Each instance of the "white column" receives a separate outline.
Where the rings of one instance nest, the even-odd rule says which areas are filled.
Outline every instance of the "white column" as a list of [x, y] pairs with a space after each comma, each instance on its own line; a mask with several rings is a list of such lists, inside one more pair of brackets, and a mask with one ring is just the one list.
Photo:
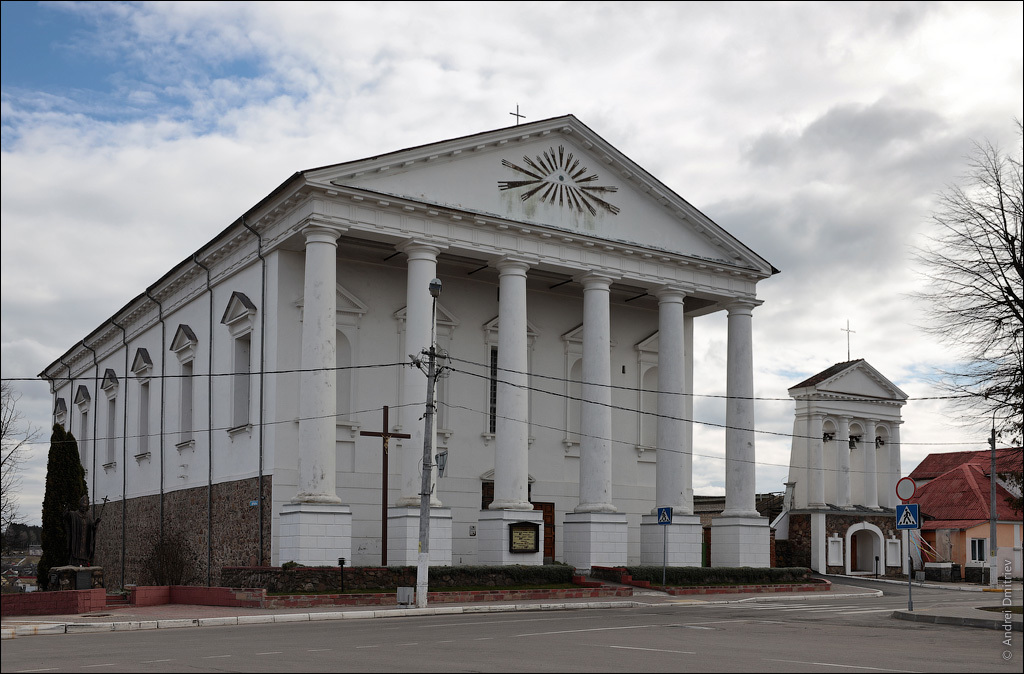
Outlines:
[[809, 490], [808, 499], [810, 508], [819, 508], [825, 506], [824, 487], [824, 464], [823, 425], [824, 415], [820, 413], [815, 413], [810, 416], [809, 431], [809, 484]]
[[610, 341], [610, 287], [612, 279], [606, 275], [594, 273], [583, 276], [584, 299], [583, 357], [581, 421], [579, 506], [565, 516], [563, 534], [565, 562], [579, 569], [589, 570], [595, 566], [620, 566], [626, 564], [628, 551], [628, 524], [626, 516], [612, 504], [611, 402]]
[[493, 510], [534, 510], [529, 500], [528, 487], [529, 412], [528, 405], [528, 345], [526, 276], [529, 266], [527, 262], [507, 257], [496, 264], [499, 271], [499, 317], [497, 411], [495, 438], [494, 500], [488, 507]]
[[891, 495], [890, 504], [897, 504], [898, 499], [895, 493], [896, 483], [902, 478], [901, 459], [900, 432], [901, 421], [893, 421], [891, 424], [891, 431], [889, 439], [890, 482], [889, 489]]
[[687, 444], [685, 399], [686, 383], [685, 373], [684, 290], [672, 287], [663, 289], [657, 293], [659, 304], [658, 406], [657, 439], [656, 507], [673, 507], [673, 514], [689, 515], [693, 514], [687, 498], [691, 494], [692, 466], [692, 450]]
[[850, 465], [850, 426], [851, 416], [840, 416], [838, 430], [836, 439], [838, 458], [837, 485], [837, 503], [840, 507], [847, 508], [851, 506]]
[[301, 353], [298, 478], [298, 489], [293, 503], [342, 503], [336, 493], [336, 424], [335, 420], [336, 408], [335, 372], [336, 362], [336, 258], [337, 242], [340, 232], [323, 227], [311, 227], [305, 230], [305, 262]]
[[872, 419], [865, 419], [864, 423], [863, 448], [864, 459], [863, 466], [863, 504], [869, 508], [878, 508], [878, 491], [876, 449], [875, 439], [876, 435], [876, 421]]
[[336, 396], [335, 381], [336, 353], [336, 258], [338, 230], [320, 226], [305, 228], [305, 258], [299, 403], [298, 470], [297, 493], [292, 501], [281, 506], [279, 524], [279, 545], [273, 553], [278, 564], [291, 561], [310, 566], [334, 565], [339, 557], [351, 558], [352, 515], [349, 506], [342, 503], [336, 492]]
[[[436, 277], [437, 257], [441, 249], [438, 245], [411, 239], [397, 248], [408, 256], [405, 337], [403, 354], [422, 358], [421, 352], [429, 347], [434, 318], [432, 314], [433, 300], [428, 289], [430, 281]], [[426, 402], [426, 377], [423, 371], [414, 367], [405, 367], [402, 377], [402, 431], [411, 435], [410, 439], [403, 441], [400, 454], [401, 466], [401, 493], [396, 505], [400, 507], [419, 507], [423, 458], [424, 428], [421, 420]], [[431, 505], [441, 505], [434, 493], [431, 498]]]
[[692, 351], [691, 345], [693, 323], [684, 316], [685, 289], [678, 287], [665, 287], [656, 292], [659, 302], [658, 403], [656, 475], [656, 506], [673, 508], [672, 525], [659, 524], [656, 510], [641, 517], [641, 564], [681, 566], [699, 566], [702, 561], [703, 530], [699, 517], [693, 515], [692, 462], [692, 397], [686, 394], [692, 391]]
[[686, 507], [689, 512], [693, 513], [692, 464], [694, 403], [693, 390], [694, 364], [693, 342], [694, 336], [694, 328], [693, 317], [684, 317], [684, 345], [685, 375], [684, 418], [689, 421], [684, 425], [685, 445], [690, 451], [690, 468], [687, 474], [687, 482]]
[[739, 301], [728, 305], [727, 383], [726, 428], [726, 504], [722, 515], [728, 517], [759, 517], [756, 507], [756, 488], [752, 344], [752, 315], [753, 303]]
[[611, 484], [611, 431], [610, 318], [610, 277], [590, 273], [582, 279], [584, 287], [584, 310], [580, 461], [580, 501], [574, 512], [618, 512], [612, 503]]
[[715, 567], [768, 567], [770, 563], [770, 532], [768, 519], [760, 516], [756, 509], [756, 483], [753, 388], [752, 327], [752, 310], [757, 302], [739, 300], [726, 305], [728, 312], [726, 439], [726, 504], [722, 515], [712, 521], [711, 565]]

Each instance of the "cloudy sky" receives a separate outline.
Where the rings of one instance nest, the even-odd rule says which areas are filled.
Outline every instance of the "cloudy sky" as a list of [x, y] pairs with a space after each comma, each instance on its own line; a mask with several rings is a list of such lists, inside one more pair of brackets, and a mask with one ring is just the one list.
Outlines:
[[[294, 172], [513, 125], [516, 106], [529, 122], [571, 113], [782, 271], [758, 286], [764, 305], [754, 312], [757, 409], [758, 492], [783, 490], [794, 406], [785, 393], [790, 386], [848, 356], [866, 359], [912, 398], [903, 411], [903, 469], [908, 473], [927, 453], [986, 448], [986, 430], [958, 427], [932, 380], [956, 355], [923, 333], [921, 307], [907, 296], [920, 282], [911, 252], [926, 240], [936, 195], [962, 176], [975, 140], [1016, 148], [1016, 119], [1023, 117], [1022, 2], [872, 3], [338, 2], [2, 2], [2, 114], [2, 265], [2, 376], [18, 390], [24, 420], [42, 430], [23, 477], [20, 512], [27, 523], [39, 523], [52, 402], [37, 374], [170, 268], [187, 257]], [[724, 321], [699, 321], [697, 393], [725, 394], [720, 358]], [[694, 484], [697, 493], [723, 493], [722, 443], [715, 426], [698, 424]], [[721, 423], [719, 406], [697, 405], [697, 422]]]

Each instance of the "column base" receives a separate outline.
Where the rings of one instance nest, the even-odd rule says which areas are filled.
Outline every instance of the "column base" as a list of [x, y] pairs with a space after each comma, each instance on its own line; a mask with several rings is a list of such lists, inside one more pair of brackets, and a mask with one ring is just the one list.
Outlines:
[[[419, 507], [390, 507], [388, 511], [388, 566], [418, 566], [420, 511]], [[452, 517], [451, 510], [447, 508], [431, 508], [429, 518], [429, 566], [450, 566], [452, 562]]]
[[577, 568], [582, 573], [587, 573], [595, 566], [626, 566], [628, 554], [628, 526], [626, 516], [621, 513], [567, 513], [564, 520], [563, 536], [564, 544], [564, 555], [566, 563]]
[[701, 567], [703, 559], [703, 529], [699, 516], [689, 515], [674, 515], [671, 525], [659, 525], [657, 514], [642, 515], [641, 522], [641, 565], [670, 566], [681, 566]]
[[747, 566], [766, 567], [771, 565], [771, 538], [767, 517], [717, 517], [711, 520], [711, 566]]
[[[477, 527], [477, 563], [481, 565], [543, 565], [543, 545], [544, 535], [543, 512], [538, 510], [484, 510], [480, 512]], [[538, 548], [536, 552], [511, 552], [509, 548], [509, 523], [530, 522], [540, 525], [539, 532]]]
[[711, 567], [753, 567], [764, 568], [770, 566], [770, 530], [767, 518], [759, 517], [722, 517], [713, 518], [711, 526]]
[[308, 566], [336, 566], [340, 557], [351, 559], [352, 517], [350, 506], [343, 504], [311, 503], [285, 503], [280, 514], [280, 547], [278, 553], [279, 564], [291, 561]]

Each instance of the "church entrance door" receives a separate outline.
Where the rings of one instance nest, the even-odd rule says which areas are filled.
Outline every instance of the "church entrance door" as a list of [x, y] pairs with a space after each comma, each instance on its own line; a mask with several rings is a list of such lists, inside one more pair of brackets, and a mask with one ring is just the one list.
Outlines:
[[555, 552], [555, 508], [554, 503], [533, 503], [534, 510], [541, 510], [543, 514], [544, 531], [543, 552], [543, 559], [545, 564], [550, 564], [554, 562]]

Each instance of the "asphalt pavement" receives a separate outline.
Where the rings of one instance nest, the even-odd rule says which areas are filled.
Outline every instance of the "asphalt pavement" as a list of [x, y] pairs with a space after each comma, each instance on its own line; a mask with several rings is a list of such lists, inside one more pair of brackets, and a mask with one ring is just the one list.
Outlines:
[[[153, 629], [168, 629], [266, 623], [388, 618], [392, 617], [520, 611], [544, 611], [640, 607], [664, 605], [794, 601], [809, 602], [844, 598], [881, 596], [886, 583], [907, 585], [905, 582], [859, 577], [855, 581], [870, 581], [870, 587], [847, 584], [855, 579], [843, 576], [827, 576], [833, 585], [828, 591], [752, 593], [720, 595], [671, 595], [651, 589], [635, 588], [633, 597], [615, 597], [599, 600], [591, 598], [546, 600], [526, 600], [513, 603], [495, 602], [435, 603], [423, 608], [398, 605], [397, 598], [394, 606], [336, 607], [326, 606], [304, 609], [298, 612], [293, 609], [265, 609], [174, 604], [140, 607], [136, 606], [112, 607], [86, 614], [4, 617], [0, 626], [0, 638], [7, 639], [28, 636]], [[1010, 623], [1005, 622], [1005, 613], [988, 611], [982, 608], [1002, 606], [1006, 588], [989, 588], [967, 583], [914, 582], [913, 587], [973, 593], [971, 597], [957, 597], [958, 601], [919, 609], [894, 611], [890, 618], [928, 623], [1006, 631], [1008, 623], [1014, 631], [1022, 632], [1022, 615], [1012, 615]], [[1012, 604], [1021, 606], [1021, 583], [1017, 580], [1010, 588]]]

